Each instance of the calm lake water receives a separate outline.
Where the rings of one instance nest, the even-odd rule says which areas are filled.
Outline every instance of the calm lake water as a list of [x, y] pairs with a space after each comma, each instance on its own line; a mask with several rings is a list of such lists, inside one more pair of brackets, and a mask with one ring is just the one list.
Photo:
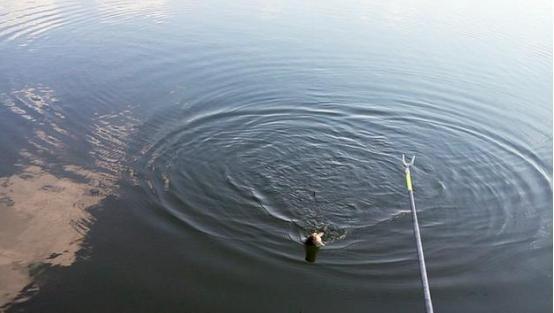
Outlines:
[[[94, 1], [25, 0], [0, 2], [0, 283], [1, 304], [7, 312], [424, 312], [424, 307], [401, 154], [417, 155], [413, 171], [417, 204], [435, 312], [552, 312], [552, 10], [550, 1], [227, 1], [104, 0]], [[313, 265], [304, 260], [303, 238], [314, 229], [326, 230], [325, 242]]]

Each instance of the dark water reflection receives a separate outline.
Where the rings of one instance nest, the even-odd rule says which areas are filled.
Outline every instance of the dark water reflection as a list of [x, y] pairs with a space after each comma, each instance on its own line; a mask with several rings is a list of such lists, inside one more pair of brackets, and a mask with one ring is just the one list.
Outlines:
[[[45, 257], [60, 252], [56, 245], [38, 256], [13, 247], [16, 240], [0, 240], [0, 273], [15, 275], [10, 265], [19, 264], [23, 291], [7, 311], [19, 312], [102, 311], [113, 312], [348, 312], [424, 310], [400, 154], [418, 155], [414, 173], [417, 202], [434, 303], [438, 312], [548, 312], [552, 305], [552, 55], [550, 2], [519, 3], [511, 1], [439, 3], [433, 2], [376, 2], [198, 1], [58, 1], [11, 1], [0, 4], [0, 117], [1, 176], [24, 192], [31, 182], [41, 191], [42, 180], [25, 180], [22, 173], [35, 165], [51, 184], [66, 184], [58, 206], [74, 207], [72, 189], [88, 195], [77, 231], [63, 233], [80, 247], [65, 253], [64, 263]], [[306, 264], [302, 239], [315, 228], [326, 231], [326, 245], [318, 252], [315, 264]], [[5, 187], [0, 215], [22, 208], [16, 193]], [[3, 238], [16, 238], [16, 226], [4, 231]], [[40, 243], [41, 231], [27, 237]], [[50, 229], [65, 229], [55, 223]]]

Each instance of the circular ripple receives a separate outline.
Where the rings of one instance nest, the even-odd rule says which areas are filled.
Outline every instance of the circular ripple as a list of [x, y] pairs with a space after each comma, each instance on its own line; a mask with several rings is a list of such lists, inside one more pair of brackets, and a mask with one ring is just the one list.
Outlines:
[[[290, 237], [299, 239], [301, 233], [315, 228], [328, 230], [327, 242], [343, 237], [347, 230], [366, 227], [387, 219], [399, 211], [375, 205], [376, 196], [398, 192], [399, 187], [386, 182], [386, 176], [398, 166], [390, 157], [391, 149], [378, 125], [366, 124], [367, 129], [359, 129], [352, 123], [342, 121], [345, 114], [305, 108], [283, 107], [278, 109], [224, 111], [202, 115], [184, 122], [151, 149], [149, 163], [152, 173], [153, 186], [163, 186], [163, 196], [172, 199], [172, 206], [189, 208], [193, 210], [179, 209], [182, 214], [204, 215], [209, 224], [190, 223], [195, 227], [213, 235], [249, 238], [251, 233], [250, 228], [258, 228], [269, 236], [291, 228]], [[194, 208], [206, 207], [210, 208], [197, 213]], [[182, 216], [187, 221], [198, 219], [188, 216]], [[370, 182], [379, 181], [379, 185]]]
[[[298, 260], [298, 251], [290, 243], [301, 243], [306, 234], [317, 229], [326, 231], [326, 256], [321, 263], [340, 266], [337, 271], [355, 275], [370, 263], [390, 267], [390, 271], [363, 269], [364, 274], [406, 278], [413, 263], [413, 244], [408, 203], [399, 156], [404, 152], [418, 155], [415, 171], [416, 195], [427, 252], [437, 264], [438, 277], [467, 269], [487, 258], [508, 256], [505, 245], [542, 240], [550, 225], [541, 220], [541, 210], [552, 187], [539, 157], [518, 143], [517, 138], [506, 138], [490, 129], [478, 119], [465, 118], [463, 109], [455, 113], [421, 101], [389, 100], [392, 110], [383, 103], [298, 103], [294, 105], [275, 105], [274, 98], [270, 104], [251, 104], [228, 109], [189, 110], [171, 120], [166, 120], [158, 136], [145, 151], [146, 184], [166, 210], [185, 224], [210, 235], [224, 239], [246, 242], [250, 253]], [[454, 260], [444, 258], [456, 249], [467, 252]]]

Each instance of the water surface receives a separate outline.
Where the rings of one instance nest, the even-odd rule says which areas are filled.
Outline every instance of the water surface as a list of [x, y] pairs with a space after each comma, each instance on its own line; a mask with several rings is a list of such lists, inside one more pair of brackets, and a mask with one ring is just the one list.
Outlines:
[[[547, 1], [474, 1], [439, 3], [432, 1], [306, 1], [29, 1], [6, 1], [0, 7], [0, 145], [3, 152], [0, 166], [2, 234], [0, 242], [0, 286], [8, 312], [154, 312], [385, 312], [424, 311], [409, 205], [400, 154], [417, 155], [413, 172], [417, 204], [435, 309], [439, 312], [549, 312], [552, 306], [552, 53], [551, 4]], [[304, 262], [303, 238], [314, 229], [326, 230], [326, 243], [314, 265]]]

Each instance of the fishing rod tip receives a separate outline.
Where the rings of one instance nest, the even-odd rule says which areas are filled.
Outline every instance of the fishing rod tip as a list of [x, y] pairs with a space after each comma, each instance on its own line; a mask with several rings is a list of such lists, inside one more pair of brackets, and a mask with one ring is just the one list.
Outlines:
[[405, 166], [410, 166], [414, 164], [415, 159], [415, 155], [413, 156], [412, 157], [410, 161], [409, 162], [407, 161], [406, 160], [405, 154], [402, 154], [402, 161]]

